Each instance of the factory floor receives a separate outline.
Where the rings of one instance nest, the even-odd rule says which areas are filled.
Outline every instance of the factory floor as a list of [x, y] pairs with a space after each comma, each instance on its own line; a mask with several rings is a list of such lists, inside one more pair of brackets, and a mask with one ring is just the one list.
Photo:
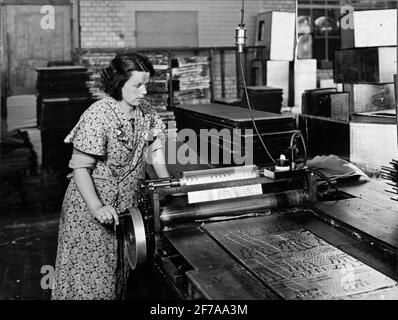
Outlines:
[[[58, 225], [58, 212], [49, 212], [34, 216], [29, 212], [19, 212], [17, 216], [2, 217], [0, 228], [0, 300], [30, 299], [39, 300], [50, 298], [50, 289], [41, 289], [41, 280], [45, 272], [44, 266], [54, 266], [55, 260]], [[41, 273], [43, 267], [43, 275]]]
[[[26, 188], [31, 194], [29, 201], [22, 206], [17, 200], [18, 205], [13, 209], [0, 207], [0, 300], [49, 300], [52, 292], [47, 288], [48, 284], [47, 278], [55, 264], [57, 244], [59, 216], [63, 193], [59, 192], [66, 186], [59, 186], [53, 172], [48, 172], [41, 167], [42, 159], [42, 150], [40, 130], [36, 125], [36, 96], [30, 95], [9, 97], [7, 101], [7, 123], [2, 122], [2, 131], [10, 132], [16, 129], [27, 132], [37, 157], [38, 168], [36, 176], [29, 176], [21, 182], [26, 184]], [[151, 284], [140, 285], [140, 280], [136, 285], [129, 285], [130, 292], [126, 299], [151, 299], [152, 295], [148, 292]], [[9, 192], [8, 198], [19, 197], [18, 193]], [[43, 197], [42, 201], [32, 202], [38, 196]]]
[[[41, 280], [44, 274], [41, 273], [43, 266], [54, 266], [55, 260], [59, 214], [59, 210], [39, 210], [27, 207], [21, 207], [15, 210], [6, 210], [1, 207], [0, 216], [0, 300], [32, 299], [39, 300], [50, 298], [50, 289], [44, 290], [41, 287]], [[41, 164], [41, 148], [40, 131], [36, 126], [36, 97], [32, 95], [11, 96], [7, 100], [7, 122], [3, 124], [2, 130], [10, 132], [15, 129], [26, 131], [37, 155], [38, 164]]]

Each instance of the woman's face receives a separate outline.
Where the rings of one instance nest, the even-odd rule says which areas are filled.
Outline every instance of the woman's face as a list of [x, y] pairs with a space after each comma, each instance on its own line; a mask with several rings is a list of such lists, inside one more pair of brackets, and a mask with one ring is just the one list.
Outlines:
[[122, 99], [127, 103], [134, 106], [138, 106], [141, 102], [147, 93], [146, 88], [146, 84], [148, 83], [150, 74], [149, 72], [137, 71], [133, 71], [128, 81], [124, 85], [121, 90], [122, 94]]

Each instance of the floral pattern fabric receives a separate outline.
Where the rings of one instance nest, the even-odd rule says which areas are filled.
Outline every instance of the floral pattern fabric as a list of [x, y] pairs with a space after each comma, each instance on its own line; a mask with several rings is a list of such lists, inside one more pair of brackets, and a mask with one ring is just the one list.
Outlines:
[[[93, 182], [99, 198], [103, 205], [112, 205], [118, 212], [122, 212], [134, 203], [137, 198], [137, 181], [144, 178], [146, 161], [145, 160], [148, 145], [165, 127], [154, 108], [144, 101], [135, 111], [134, 116], [130, 119], [120, 110], [116, 101], [112, 98], [107, 97], [96, 102], [85, 111], [77, 124], [65, 139], [65, 143], [72, 143], [74, 148], [82, 152], [97, 157], [96, 165], [91, 171]], [[63, 201], [59, 227], [58, 244], [55, 271], [55, 282], [51, 299], [116, 299], [122, 296], [128, 272], [128, 264], [126, 258], [120, 256], [120, 244], [112, 227], [101, 224], [89, 211], [72, 177]]]

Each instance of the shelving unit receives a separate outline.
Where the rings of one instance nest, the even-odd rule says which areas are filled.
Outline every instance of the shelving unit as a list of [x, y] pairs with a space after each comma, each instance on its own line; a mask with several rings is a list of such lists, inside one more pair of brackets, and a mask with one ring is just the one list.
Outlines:
[[[233, 77], [236, 77], [235, 90], [237, 100], [241, 97], [242, 80], [239, 62], [237, 58], [236, 47], [230, 47], [213, 47], [165, 48], [121, 48], [116, 49], [102, 48], [76, 49], [73, 53], [73, 60], [78, 64], [86, 66], [90, 74], [90, 78], [89, 85], [93, 94], [97, 95], [101, 92], [98, 88], [99, 72], [116, 54], [121, 53], [126, 54], [135, 52], [152, 57], [164, 57], [160, 60], [152, 59], [152, 64], [168, 65], [168, 72], [169, 76], [168, 91], [169, 97], [168, 104], [168, 108], [174, 107], [174, 98], [175, 84], [173, 87], [173, 77], [172, 73], [173, 65], [173, 61], [179, 57], [206, 56], [209, 63], [209, 85], [210, 101], [212, 102], [218, 99], [229, 99], [227, 89], [228, 72], [233, 73]], [[252, 60], [260, 58], [264, 56], [265, 46], [247, 46], [244, 55], [244, 64], [246, 81], [249, 86], [253, 81], [253, 75], [250, 66]], [[227, 55], [233, 56], [235, 59], [227, 59]], [[219, 78], [219, 81], [215, 81], [216, 74]], [[220, 92], [219, 96], [216, 92]]]

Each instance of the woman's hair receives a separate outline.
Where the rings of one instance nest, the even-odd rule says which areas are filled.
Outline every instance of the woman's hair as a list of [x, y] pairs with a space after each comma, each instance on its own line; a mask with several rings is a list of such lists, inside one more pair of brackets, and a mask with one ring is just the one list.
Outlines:
[[121, 90], [125, 83], [129, 80], [132, 71], [138, 71], [149, 72], [152, 77], [155, 73], [154, 68], [148, 58], [140, 55], [136, 53], [130, 54], [119, 54], [114, 57], [110, 63], [108, 67], [104, 68], [101, 74], [101, 81], [104, 92], [118, 101], [122, 100], [122, 95]]

